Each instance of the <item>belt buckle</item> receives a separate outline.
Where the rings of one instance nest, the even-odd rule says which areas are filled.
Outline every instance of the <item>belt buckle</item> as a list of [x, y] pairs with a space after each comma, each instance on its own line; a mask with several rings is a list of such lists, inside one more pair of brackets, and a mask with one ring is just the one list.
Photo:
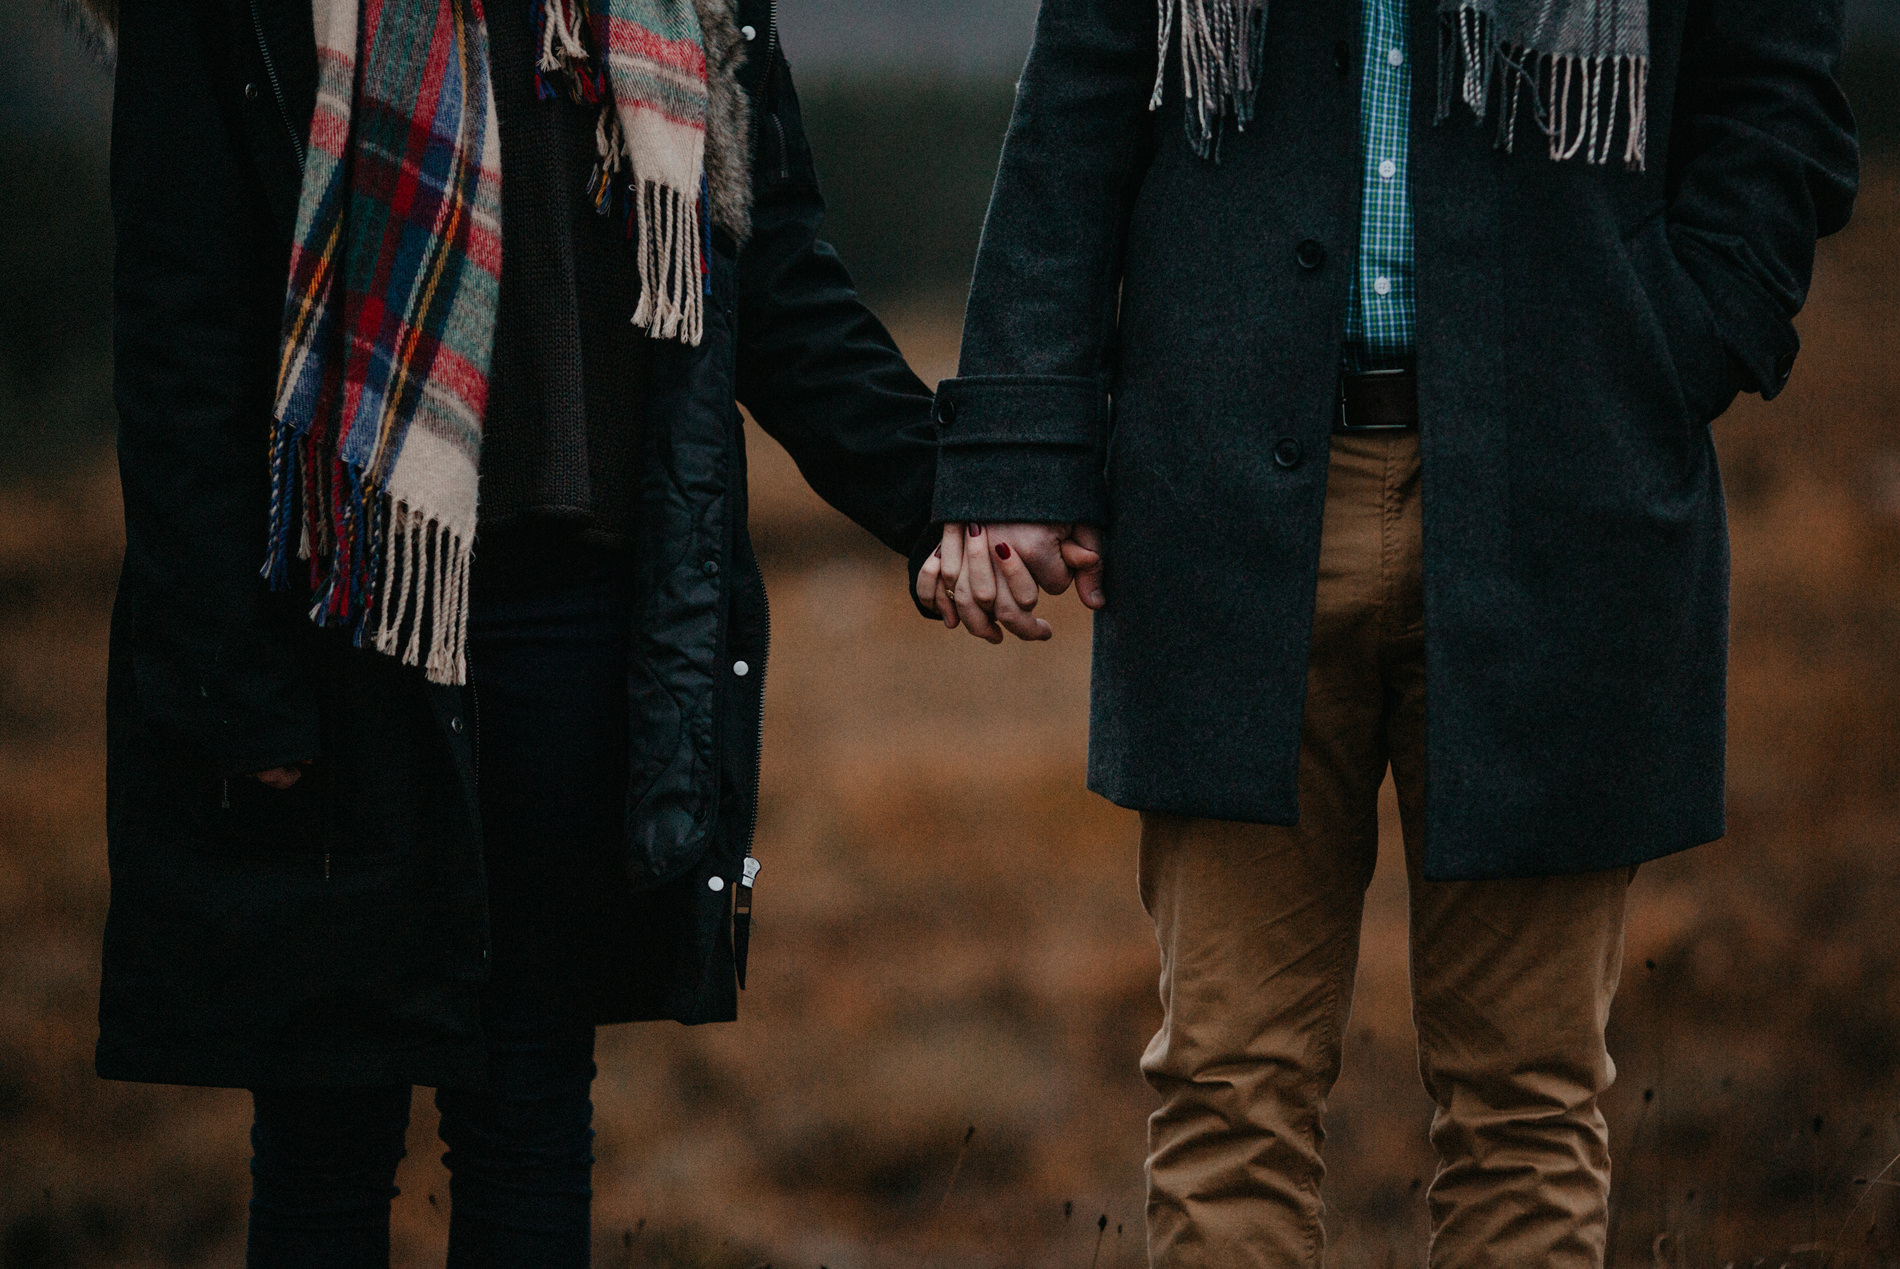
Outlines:
[[1342, 372], [1338, 380], [1338, 395], [1336, 419], [1336, 428], [1340, 431], [1361, 433], [1410, 430], [1412, 425], [1388, 423], [1354, 424], [1350, 421], [1347, 406], [1347, 384], [1350, 379], [1393, 378], [1413, 373], [1407, 368], [1386, 368], [1360, 372]]

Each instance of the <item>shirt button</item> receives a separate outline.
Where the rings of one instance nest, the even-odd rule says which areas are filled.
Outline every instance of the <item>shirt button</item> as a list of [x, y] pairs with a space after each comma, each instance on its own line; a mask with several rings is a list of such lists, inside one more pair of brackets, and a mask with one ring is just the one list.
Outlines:
[[1373, 285], [1374, 292], [1381, 297], [1389, 295], [1392, 289], [1390, 277], [1380, 276], [1375, 279]]
[[1388, 51], [1386, 58], [1389, 65], [1396, 68], [1402, 65], [1405, 59], [1405, 55], [1403, 50], [1398, 48], [1393, 48]]
[[1385, 159], [1380, 162], [1377, 169], [1380, 177], [1387, 180], [1393, 179], [1396, 174], [1397, 166], [1393, 160]]
[[749, 663], [743, 660], [738, 660], [733, 665], [733, 673], [739, 677], [744, 677], [749, 674], [750, 668]]
[[1308, 239], [1301, 242], [1296, 249], [1296, 259], [1301, 267], [1308, 270], [1316, 270], [1325, 262], [1326, 254], [1323, 244], [1313, 239]]
[[1273, 457], [1276, 464], [1285, 469], [1291, 469], [1298, 466], [1303, 456], [1303, 448], [1298, 440], [1291, 438], [1284, 438], [1276, 443], [1273, 452]]

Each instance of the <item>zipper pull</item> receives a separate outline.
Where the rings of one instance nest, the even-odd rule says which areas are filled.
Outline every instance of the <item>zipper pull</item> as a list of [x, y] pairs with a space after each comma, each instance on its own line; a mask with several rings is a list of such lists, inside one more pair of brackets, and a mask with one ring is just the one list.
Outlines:
[[734, 918], [734, 945], [735, 965], [738, 987], [745, 989], [751, 928], [753, 895], [756, 878], [761, 866], [756, 858], [749, 856], [744, 860], [744, 872], [735, 897]]

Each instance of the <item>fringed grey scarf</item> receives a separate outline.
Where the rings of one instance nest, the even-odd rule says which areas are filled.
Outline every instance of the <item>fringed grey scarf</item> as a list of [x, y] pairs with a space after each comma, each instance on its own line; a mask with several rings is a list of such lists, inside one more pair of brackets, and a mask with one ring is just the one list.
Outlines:
[[[1648, 0], [1438, 0], [1440, 38], [1438, 122], [1447, 119], [1459, 100], [1481, 121], [1495, 112], [1500, 149], [1514, 151], [1527, 103], [1531, 126], [1544, 135], [1551, 159], [1606, 163], [1618, 152], [1626, 165], [1640, 170], [1647, 159]], [[1265, 45], [1266, 0], [1160, 0], [1159, 63], [1151, 108], [1161, 106], [1169, 53], [1178, 27], [1188, 137], [1203, 158], [1215, 152], [1222, 123], [1230, 114], [1242, 130], [1252, 122]]]

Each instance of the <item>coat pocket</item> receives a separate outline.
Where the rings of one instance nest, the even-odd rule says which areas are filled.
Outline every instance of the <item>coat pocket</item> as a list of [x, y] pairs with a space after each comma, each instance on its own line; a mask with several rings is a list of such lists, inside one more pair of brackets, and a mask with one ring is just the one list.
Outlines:
[[1705, 425], [1721, 415], [1740, 391], [1740, 380], [1719, 331], [1717, 317], [1699, 285], [1682, 265], [1670, 240], [1666, 215], [1660, 211], [1642, 223], [1625, 241], [1626, 256], [1647, 298], [1651, 314], [1669, 354], [1671, 372], [1679, 391], [1683, 412], [1692, 425]]
[[207, 844], [233, 862], [263, 863], [298, 861], [320, 861], [326, 852], [327, 778], [320, 765], [312, 765], [289, 789], [276, 789], [248, 776], [236, 776], [220, 781], [217, 788], [216, 832]]

